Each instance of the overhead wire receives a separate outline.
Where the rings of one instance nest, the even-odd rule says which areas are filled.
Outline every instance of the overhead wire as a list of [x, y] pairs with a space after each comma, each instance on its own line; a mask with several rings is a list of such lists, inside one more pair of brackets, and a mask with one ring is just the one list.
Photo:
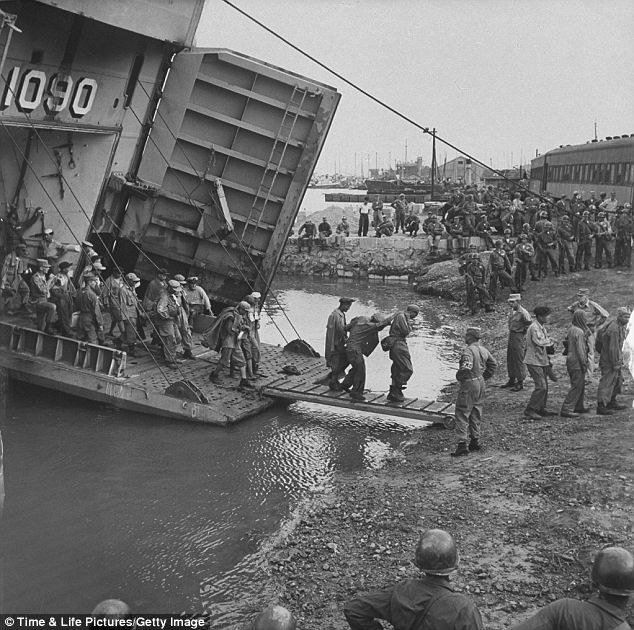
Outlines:
[[431, 129], [422, 125], [358, 85], [319, 60], [253, 16], [229, 0], [220, 0], [260, 27], [296, 51], [371, 100], [412, 125], [426, 134], [433, 136], [442, 143], [458, 152], [458, 153], [489, 170], [515, 186], [538, 197], [543, 200], [548, 199], [541, 194], [530, 191], [527, 187], [512, 180], [501, 171], [493, 168], [440, 136]]

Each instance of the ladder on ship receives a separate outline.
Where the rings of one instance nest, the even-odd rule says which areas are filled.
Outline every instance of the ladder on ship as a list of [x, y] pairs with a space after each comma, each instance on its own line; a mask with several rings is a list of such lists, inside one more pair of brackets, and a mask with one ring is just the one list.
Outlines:
[[279, 127], [263, 172], [262, 178], [259, 184], [247, 219], [243, 228], [242, 237], [243, 239], [254, 215], [255, 219], [250, 245], [253, 245], [253, 240], [261, 223], [268, 204], [273, 194], [272, 190], [278, 176], [283, 169], [282, 164], [296, 124], [309, 91], [296, 85], [293, 89], [290, 99], [287, 104], [283, 114], [282, 121]]

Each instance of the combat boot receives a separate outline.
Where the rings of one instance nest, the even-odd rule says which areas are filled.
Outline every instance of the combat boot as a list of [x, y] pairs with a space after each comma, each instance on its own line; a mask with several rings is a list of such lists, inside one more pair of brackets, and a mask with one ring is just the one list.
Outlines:
[[183, 358], [186, 359], [193, 359], [195, 358], [190, 349], [186, 349], [183, 353]]
[[471, 439], [468, 445], [468, 450], [471, 451], [480, 451], [481, 449], [482, 448], [478, 438], [471, 438]]
[[627, 405], [619, 403], [615, 400], [612, 401], [606, 405], [606, 408], [612, 410], [623, 410], [627, 409]]
[[614, 413], [609, 409], [602, 403], [598, 403], [597, 406], [597, 414], [602, 415], [611, 415]]
[[218, 384], [222, 383], [222, 380], [218, 372], [212, 371], [209, 375], [209, 380], [213, 383]]
[[390, 401], [399, 403], [404, 401], [405, 397], [403, 396], [401, 388], [395, 385], [391, 385], [387, 398]]
[[469, 450], [465, 441], [460, 441], [457, 445], [456, 451], [455, 451], [450, 454], [452, 457], [456, 457], [469, 455]]
[[239, 388], [249, 389], [253, 389], [254, 385], [247, 379], [244, 379], [242, 377], [239, 383]]

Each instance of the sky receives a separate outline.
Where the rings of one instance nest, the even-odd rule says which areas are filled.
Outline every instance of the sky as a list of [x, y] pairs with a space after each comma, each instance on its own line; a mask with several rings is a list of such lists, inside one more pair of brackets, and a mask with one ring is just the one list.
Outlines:
[[[232, 0], [236, 5], [328, 66], [423, 126], [437, 129], [437, 135], [494, 168], [509, 168], [563, 144], [580, 144], [594, 138], [596, 121], [598, 138], [634, 132], [634, 39], [632, 35], [634, 4], [631, 0], [495, 0]], [[420, 154], [427, 165], [431, 162], [431, 138], [366, 97], [244, 17], [221, 0], [207, 0], [196, 35], [196, 46], [230, 48], [335, 87], [343, 95], [315, 172], [361, 175], [361, 168], [385, 168], [406, 156], [409, 161]], [[437, 158], [440, 163], [458, 154], [437, 141]]]

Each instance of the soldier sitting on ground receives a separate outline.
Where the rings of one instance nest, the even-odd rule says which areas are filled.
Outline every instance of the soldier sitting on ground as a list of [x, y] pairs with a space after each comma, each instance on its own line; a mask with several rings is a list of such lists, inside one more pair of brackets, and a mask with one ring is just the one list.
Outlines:
[[298, 234], [298, 252], [302, 252], [302, 246], [306, 244], [309, 254], [312, 250], [313, 242], [317, 233], [317, 229], [314, 223], [309, 219], [300, 227]]
[[415, 237], [420, 229], [420, 221], [418, 216], [414, 213], [414, 209], [411, 208], [405, 220], [405, 230], [410, 236]]

